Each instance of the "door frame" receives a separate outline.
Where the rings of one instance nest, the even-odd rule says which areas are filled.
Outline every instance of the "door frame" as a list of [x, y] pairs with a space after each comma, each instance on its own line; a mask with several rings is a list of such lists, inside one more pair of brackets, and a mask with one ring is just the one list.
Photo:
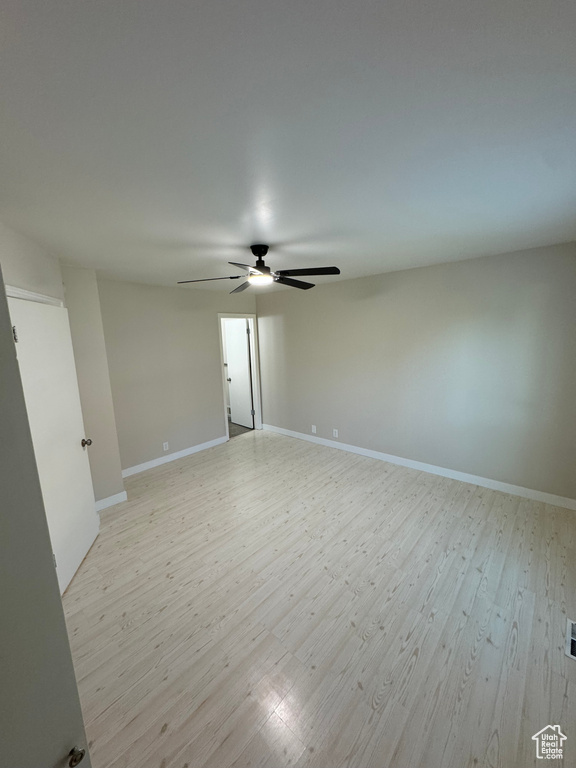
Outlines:
[[223, 326], [222, 320], [227, 318], [246, 319], [250, 330], [249, 340], [253, 406], [255, 411], [254, 418], [254, 429], [262, 430], [262, 418], [261, 397], [259, 353], [257, 318], [256, 313], [218, 313], [218, 321], [223, 399], [223, 404], [225, 419], [226, 437], [230, 439], [229, 435], [228, 416], [226, 398], [226, 373], [224, 363]]

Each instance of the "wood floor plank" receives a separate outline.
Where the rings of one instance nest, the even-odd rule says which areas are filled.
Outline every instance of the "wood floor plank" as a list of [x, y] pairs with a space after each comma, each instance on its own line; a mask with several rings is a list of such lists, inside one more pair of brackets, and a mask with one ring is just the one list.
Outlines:
[[266, 432], [251, 431], [230, 442], [127, 479], [128, 501], [102, 512], [102, 532], [63, 598], [94, 768], [461, 768], [467, 766], [518, 768], [537, 764], [532, 734], [549, 724], [559, 723], [568, 737], [566, 757], [576, 750], [576, 663], [563, 654], [566, 617], [576, 618], [576, 514], [571, 511]]

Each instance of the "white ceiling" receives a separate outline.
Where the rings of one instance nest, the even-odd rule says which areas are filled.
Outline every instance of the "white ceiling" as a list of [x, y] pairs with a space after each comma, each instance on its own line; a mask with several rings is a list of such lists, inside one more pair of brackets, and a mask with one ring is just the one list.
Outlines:
[[[273, 268], [337, 264], [346, 278], [566, 241], [576, 238], [576, 4], [570, 0], [184, 0], [3, 0], [0, 16], [0, 220], [40, 242], [68, 262], [95, 267], [109, 276], [168, 285], [182, 279], [235, 274], [225, 261], [252, 261], [245, 247], [256, 240], [278, 245], [267, 260]], [[228, 290], [233, 284], [223, 281], [207, 285]]]

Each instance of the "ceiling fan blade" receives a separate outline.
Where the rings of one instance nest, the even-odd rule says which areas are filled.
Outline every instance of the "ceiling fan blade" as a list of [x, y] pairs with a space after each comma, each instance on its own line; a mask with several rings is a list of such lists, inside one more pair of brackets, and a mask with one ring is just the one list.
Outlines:
[[280, 275], [274, 278], [274, 281], [280, 284], [285, 285], [296, 288], [307, 290], [315, 286], [314, 284], [302, 281], [296, 280]]
[[250, 287], [250, 283], [251, 282], [247, 281], [246, 282], [242, 284], [229, 293], [233, 294], [237, 292], [241, 292]]
[[332, 266], [330, 267], [326, 267], [308, 268], [298, 269], [276, 270], [276, 275], [283, 276], [326, 275], [336, 275], [340, 274], [339, 268]]
[[262, 274], [262, 272], [255, 267], [250, 265], [243, 264], [232, 262], [227, 262], [230, 264], [241, 268], [248, 269], [251, 274]]
[[198, 279], [194, 280], [178, 281], [177, 285], [178, 284], [193, 283], [199, 282], [219, 280], [232, 279], [240, 279], [243, 275], [236, 275], [234, 276], [220, 277], [214, 278]]

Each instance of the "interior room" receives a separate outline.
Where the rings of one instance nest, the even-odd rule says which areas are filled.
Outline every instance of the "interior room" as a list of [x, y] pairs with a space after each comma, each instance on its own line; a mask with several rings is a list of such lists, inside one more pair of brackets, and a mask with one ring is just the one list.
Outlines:
[[567, 0], [403, 3], [193, 3], [125, 0], [120, 3], [8, 0], [3, 9], [0, 222], [0, 500], [1, 768], [249, 768], [436, 768], [537, 766], [542, 757], [576, 765], [576, 147], [576, 96], [574, 91], [576, 7]]

